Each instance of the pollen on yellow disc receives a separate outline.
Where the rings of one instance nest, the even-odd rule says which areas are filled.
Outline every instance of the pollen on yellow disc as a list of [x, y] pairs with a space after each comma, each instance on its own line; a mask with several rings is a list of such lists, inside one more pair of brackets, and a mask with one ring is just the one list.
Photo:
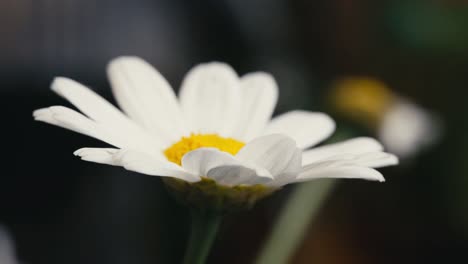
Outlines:
[[394, 101], [395, 96], [389, 88], [382, 82], [378, 80], [370, 78], [345, 78], [335, 82], [330, 93], [330, 99], [332, 107], [338, 112], [347, 117], [352, 118], [367, 125], [373, 126], [377, 125]]
[[175, 143], [164, 151], [164, 153], [168, 160], [177, 164], [181, 166], [181, 161], [183, 156], [187, 153], [193, 150], [204, 147], [209, 147], [216, 148], [222, 151], [235, 155], [245, 144], [239, 141], [232, 138], [225, 138], [220, 136], [216, 134], [191, 134], [190, 136], [184, 137], [179, 141]]

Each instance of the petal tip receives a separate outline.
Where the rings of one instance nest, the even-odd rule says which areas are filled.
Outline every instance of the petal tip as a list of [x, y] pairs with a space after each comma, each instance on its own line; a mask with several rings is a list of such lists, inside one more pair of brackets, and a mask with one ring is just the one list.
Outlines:
[[388, 165], [398, 165], [400, 161], [399, 162], [399, 158], [396, 155], [392, 154], [390, 154], [389, 162], [390, 164]]
[[85, 152], [85, 148], [81, 148], [73, 152], [73, 155], [78, 156], [80, 156], [80, 158], [83, 153], [84, 150]]
[[129, 55], [125, 55], [127, 56], [120, 56], [113, 59], [108, 63], [107, 67], [108, 71], [114, 69], [112, 68], [118, 67], [118, 65], [130, 63], [147, 63], [143, 59], [137, 56]]
[[49, 123], [53, 121], [53, 114], [50, 108], [42, 108], [40, 109], [34, 110], [32, 114], [34, 120], [37, 121]]
[[195, 73], [211, 74], [224, 76], [226, 75], [233, 76], [237, 77], [237, 73], [235, 71], [228, 63], [216, 61], [212, 61], [210, 62], [206, 62], [195, 65], [189, 72], [190, 73]]
[[41, 109], [37, 109], [32, 112], [32, 116], [35, 118], [40, 116], [44, 114], [44, 113], [48, 111], [48, 108], [39, 108]]
[[372, 144], [376, 150], [382, 151], [384, 148], [382, 144], [376, 139], [371, 137], [361, 137], [356, 139], [361, 140], [365, 140], [369, 142], [369, 144]]
[[376, 180], [382, 183], [386, 181], [384, 177], [383, 176], [379, 178]]
[[60, 76], [58, 76], [53, 79], [50, 86], [51, 88], [51, 90], [60, 95], [61, 94], [63, 89], [67, 89], [66, 88], [76, 84], [77, 82], [69, 78]]

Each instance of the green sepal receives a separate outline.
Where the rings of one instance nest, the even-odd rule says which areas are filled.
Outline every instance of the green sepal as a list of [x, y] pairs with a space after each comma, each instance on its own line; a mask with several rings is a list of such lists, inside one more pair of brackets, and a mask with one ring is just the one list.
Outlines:
[[278, 189], [259, 184], [255, 185], [247, 185], [227, 186], [218, 184], [213, 180], [202, 176], [202, 180], [198, 182], [192, 183], [172, 178], [164, 178], [163, 180], [169, 190], [175, 197], [178, 201], [190, 207], [202, 210], [209, 210], [223, 213], [248, 209], [252, 208], [258, 200], [262, 199], [276, 191]]

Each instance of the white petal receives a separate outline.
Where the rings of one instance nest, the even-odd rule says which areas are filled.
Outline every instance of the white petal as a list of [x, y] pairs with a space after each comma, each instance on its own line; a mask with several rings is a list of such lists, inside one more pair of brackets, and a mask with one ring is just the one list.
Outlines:
[[297, 155], [298, 148], [296, 146], [295, 142], [291, 138], [277, 134], [257, 138], [245, 145], [236, 155], [237, 159], [244, 162], [250, 162], [268, 170], [275, 178], [282, 173], [288, 171], [300, 170], [300, 155]]
[[134, 150], [124, 150], [108, 148], [83, 148], [74, 152], [75, 155], [79, 156], [84, 160], [93, 162], [118, 166], [122, 166], [128, 170], [154, 176], [164, 176], [176, 178], [190, 182], [195, 182], [200, 180], [200, 177], [187, 172], [177, 165], [169, 162], [160, 160], [145, 153]]
[[51, 107], [39, 109], [34, 111], [33, 115], [36, 121], [41, 121], [58, 126], [83, 134], [93, 137], [108, 143], [116, 146], [120, 145], [119, 141], [114, 138], [111, 134], [106, 133], [93, 121], [79, 113], [73, 110], [66, 107], [60, 106], [51, 106]]
[[337, 143], [327, 145], [319, 147], [304, 151], [302, 159], [302, 164], [306, 165], [317, 161], [324, 160], [337, 155], [350, 154], [356, 155], [371, 152], [377, 152], [382, 150], [383, 148], [379, 142], [372, 138], [360, 137], [361, 138], [356, 138]]
[[350, 178], [370, 180], [383, 182], [385, 180], [381, 173], [371, 168], [356, 166], [330, 166], [322, 168], [317, 168], [313, 166], [305, 167], [303, 170], [295, 180], [295, 182], [301, 182], [315, 179], [324, 178]]
[[398, 164], [398, 158], [390, 153], [380, 152], [366, 152], [368, 153], [356, 154], [343, 154], [332, 156], [328, 158], [322, 160], [307, 164], [306, 167], [313, 167], [320, 168], [334, 166], [358, 166], [376, 168]]
[[184, 169], [194, 174], [206, 176], [207, 172], [211, 169], [218, 166], [225, 165], [237, 165], [241, 164], [233, 156], [225, 152], [220, 151], [214, 148], [200, 148], [189, 152], [184, 155], [181, 162]]
[[240, 185], [247, 185], [264, 184], [272, 181], [272, 177], [270, 173], [265, 169], [259, 168], [255, 169], [241, 165], [221, 165], [223, 166], [215, 167], [208, 171], [207, 176], [216, 180], [220, 184], [229, 186]]
[[188, 72], [182, 83], [180, 94], [180, 98], [181, 106], [185, 115], [196, 133], [217, 133], [223, 136], [230, 136], [233, 132], [239, 116], [241, 101], [240, 103], [241, 96], [238, 77], [234, 71], [229, 65], [215, 62], [196, 66]]
[[82, 148], [72, 153], [76, 156], [78, 156], [83, 160], [102, 164], [106, 164], [116, 166], [120, 166], [119, 162], [118, 161], [114, 159], [114, 155], [119, 151], [119, 149], [111, 148]]
[[183, 117], [175, 95], [170, 85], [161, 74], [145, 61], [136, 57], [121, 57], [111, 61], [108, 67], [108, 74], [113, 90], [113, 92], [119, 104], [126, 113], [139, 124], [148, 129], [155, 135], [162, 137], [167, 143], [171, 143], [177, 140], [186, 133]]
[[120, 125], [124, 127], [129, 126], [130, 121], [128, 119], [123, 113], [107, 101], [90, 89], [75, 81], [64, 77], [56, 77], [53, 81], [51, 85], [52, 90], [69, 101], [74, 105], [82, 112], [93, 120], [103, 123]]
[[116, 158], [122, 165], [126, 169], [144, 174], [156, 176], [164, 176], [182, 179], [182, 180], [190, 182], [196, 182], [200, 180], [200, 178], [198, 175], [194, 175], [184, 170], [179, 166], [174, 163], [163, 161], [158, 160], [144, 153], [129, 150], [125, 151], [122, 151], [117, 154], [119, 154]]
[[285, 113], [274, 118], [271, 121], [266, 127], [265, 134], [279, 133], [287, 135], [295, 140], [296, 140], [298, 147], [304, 149], [317, 144], [330, 136], [333, 132], [335, 128], [335, 123], [327, 114], [316, 112], [300, 111], [298, 110]]
[[374, 168], [378, 168], [398, 164], [398, 158], [394, 155], [389, 153], [381, 152], [371, 152], [369, 153], [361, 154], [357, 156], [354, 162], [356, 165]]
[[134, 137], [130, 134], [122, 133], [123, 131], [116, 130], [103, 124], [98, 123], [71, 109], [61, 106], [54, 106], [36, 110], [33, 113], [35, 120], [44, 122], [65, 128], [100, 140], [114, 146], [121, 148], [132, 148], [141, 150], [155, 156], [162, 157], [162, 153], [157, 145], [155, 145], [150, 141], [146, 141], [141, 137]]
[[157, 138], [149, 136], [147, 132], [143, 130], [127, 117], [122, 112], [100, 96], [85, 86], [77, 82], [67, 78], [61, 77], [56, 77], [52, 83], [52, 90], [69, 101], [91, 119], [110, 130], [121, 135], [123, 137], [130, 138], [135, 141], [140, 141], [144, 140], [144, 144], [140, 145], [151, 145], [151, 148], [161, 148], [161, 142], [157, 140]]
[[278, 87], [275, 80], [269, 73], [257, 72], [243, 76], [240, 81], [240, 86], [242, 94], [240, 118], [234, 137], [243, 140], [244, 142], [248, 141], [257, 136], [261, 135], [270, 119], [276, 105], [278, 97]]
[[288, 183], [292, 181], [297, 177], [301, 170], [301, 162], [302, 150], [298, 149], [297, 148], [291, 160], [291, 163], [287, 166], [288, 168], [278, 175], [276, 175], [274, 181], [272, 181], [268, 183], [266, 183], [266, 185], [278, 187]]
[[242, 163], [231, 155], [229, 153], [223, 152], [213, 148], [199, 148], [184, 155], [182, 159], [182, 165], [184, 169], [193, 174], [204, 176], [214, 179], [217, 182], [224, 185], [251, 184], [252, 182], [263, 181], [267, 181], [272, 179], [271, 174], [265, 169], [246, 163]]

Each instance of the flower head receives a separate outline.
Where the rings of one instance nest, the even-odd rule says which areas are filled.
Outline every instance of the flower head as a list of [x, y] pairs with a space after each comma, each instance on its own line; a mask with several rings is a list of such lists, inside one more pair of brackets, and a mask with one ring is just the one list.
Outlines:
[[81, 148], [74, 153], [83, 160], [123, 167], [143, 174], [166, 177], [165, 182], [183, 200], [198, 205], [209, 200], [215, 207], [224, 208], [226, 203], [242, 207], [252, 203], [286, 184], [321, 178], [358, 178], [383, 181], [383, 176], [373, 168], [395, 164], [398, 158], [382, 151], [382, 145], [372, 138], [358, 138], [339, 143], [306, 150], [324, 140], [334, 132], [335, 122], [324, 113], [301, 111], [288, 112], [271, 119], [278, 95], [277, 84], [270, 74], [258, 72], [239, 77], [229, 65], [222, 63], [207, 63], [196, 66], [184, 77], [178, 98], [161, 74], [143, 60], [133, 57], [122, 57], [114, 60], [108, 65], [108, 74], [116, 100], [125, 114], [88, 88], [70, 79], [59, 77], [52, 82], [52, 90], [68, 100], [83, 113], [61, 106], [54, 106], [33, 111], [35, 119], [72, 130], [98, 139], [108, 143], [115, 148]]
[[391, 152], [396, 154], [403, 159], [407, 159], [412, 157], [419, 152], [434, 144], [440, 137], [442, 129], [442, 125], [435, 114], [428, 110], [423, 108], [407, 98], [395, 93], [384, 83], [376, 79], [367, 77], [350, 77], [335, 81], [332, 91], [330, 95], [331, 106], [344, 117], [351, 119], [367, 127], [376, 132], [378, 138]]

